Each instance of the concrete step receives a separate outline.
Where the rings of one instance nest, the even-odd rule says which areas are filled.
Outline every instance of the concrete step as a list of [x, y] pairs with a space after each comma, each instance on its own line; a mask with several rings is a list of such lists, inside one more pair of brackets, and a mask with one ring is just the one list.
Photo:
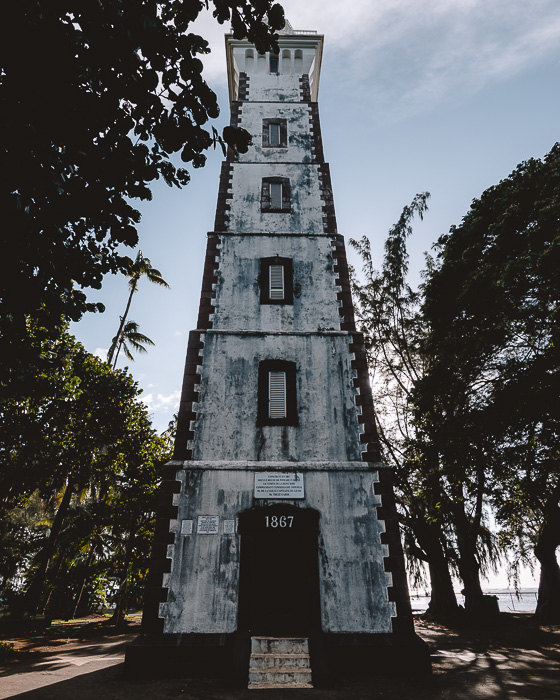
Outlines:
[[303, 668], [290, 669], [290, 670], [279, 668], [272, 668], [263, 670], [251, 668], [249, 670], [249, 688], [258, 685], [267, 685], [277, 687], [284, 687], [288, 685], [297, 684], [298, 686], [311, 687], [311, 670]]
[[252, 653], [250, 658], [249, 679], [249, 689], [298, 688], [313, 688], [310, 663], [308, 639], [299, 637], [292, 638], [262, 637], [252, 637], [251, 642]]
[[289, 669], [294, 668], [310, 668], [309, 654], [251, 654], [251, 666], [256, 669], [281, 668]]
[[262, 637], [252, 637], [251, 650], [252, 653], [268, 654], [283, 654], [298, 653], [309, 654], [308, 638], [294, 638]]
[[301, 689], [307, 688], [312, 690], [313, 686], [311, 684], [303, 683], [287, 683], [282, 685], [274, 684], [267, 684], [264, 683], [260, 684], [251, 684], [248, 689]]

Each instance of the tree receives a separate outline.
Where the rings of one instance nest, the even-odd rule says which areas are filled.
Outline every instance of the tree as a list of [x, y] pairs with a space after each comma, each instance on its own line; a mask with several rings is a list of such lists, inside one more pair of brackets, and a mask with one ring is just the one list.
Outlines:
[[[531, 540], [541, 569], [537, 615], [542, 622], [560, 620], [560, 570], [555, 552], [560, 544], [560, 417], [556, 406], [560, 387], [560, 280], [558, 273], [560, 258], [560, 147], [557, 143], [543, 160], [532, 159], [520, 164], [508, 177], [476, 199], [461, 223], [438, 241], [438, 264], [432, 269], [426, 284], [423, 311], [430, 329], [425, 348], [431, 364], [417, 389], [417, 404], [430, 426], [432, 439], [445, 447], [459, 464], [471, 463], [485, 495], [493, 500], [502, 530]], [[473, 555], [471, 566], [478, 564]]]
[[[139, 325], [134, 321], [128, 321], [120, 331], [119, 335], [114, 338], [111, 346], [115, 348], [113, 365], [112, 366], [115, 370], [121, 347], [125, 355], [130, 361], [135, 361], [131, 351], [131, 347], [138, 352], [143, 353], [147, 352], [146, 345], [155, 345], [151, 339], [139, 332]], [[110, 362], [108, 356], [107, 362]]]
[[[0, 516], [2, 541], [5, 546], [0, 563], [6, 581], [25, 572], [27, 587], [25, 606], [30, 611], [44, 608], [48, 597], [49, 606], [64, 600], [62, 581], [73, 581], [70, 590], [77, 585], [75, 562], [82, 560], [87, 572], [89, 555], [98, 557], [91, 544], [99, 540], [108, 526], [102, 515], [106, 513], [109, 496], [117, 491], [127, 498], [123, 482], [130, 483], [135, 477], [126, 475], [136, 468], [136, 476], [149, 471], [146, 465], [156, 464], [161, 451], [157, 445], [157, 436], [150, 425], [145, 406], [138, 400], [139, 390], [129, 373], [113, 370], [105, 363], [88, 353], [61, 327], [58, 340], [43, 339], [32, 324], [27, 323], [28, 344], [36, 344], [47, 360], [51, 371], [38, 374], [28, 394], [2, 403], [0, 418], [0, 454], [2, 462], [0, 473]], [[147, 486], [143, 483], [132, 488], [141, 490]], [[148, 483], [156, 481], [152, 470]], [[120, 508], [130, 511], [130, 503]], [[37, 525], [30, 523], [34, 513]]]
[[430, 613], [438, 617], [451, 617], [457, 612], [457, 601], [453, 590], [448, 553], [450, 548], [445, 509], [441, 506], [445, 499], [437, 463], [432, 460], [428, 450], [420, 448], [420, 442], [414, 422], [410, 397], [414, 385], [423, 374], [425, 362], [421, 349], [424, 328], [419, 308], [420, 295], [407, 284], [408, 258], [405, 241], [412, 232], [412, 221], [415, 215], [422, 218], [427, 210], [428, 192], [416, 196], [410, 205], [405, 207], [398, 222], [390, 231], [385, 243], [385, 252], [381, 271], [374, 269], [369, 240], [364, 236], [360, 241], [350, 240], [363, 262], [363, 281], [353, 280], [353, 289], [359, 326], [365, 337], [369, 365], [373, 376], [372, 389], [384, 460], [394, 468], [397, 501], [404, 533], [404, 543], [408, 561], [418, 583], [422, 581], [423, 568], [414, 564], [419, 560], [428, 565], [431, 587]]
[[[5, 7], [0, 38], [3, 49], [0, 70], [0, 101], [4, 186], [0, 201], [3, 214], [3, 274], [0, 281], [2, 385], [10, 383], [22, 368], [18, 355], [28, 316], [39, 319], [46, 333], [64, 319], [78, 320], [86, 310], [102, 310], [102, 305], [88, 302], [83, 288], [100, 288], [104, 274], [129, 271], [133, 261], [122, 253], [122, 246], [137, 245], [137, 226], [140, 216], [130, 200], [151, 198], [149, 183], [161, 177], [169, 185], [183, 186], [190, 179], [187, 170], [175, 167], [170, 156], [176, 154], [196, 168], [205, 164], [204, 150], [221, 139], [203, 127], [207, 120], [218, 116], [217, 98], [203, 79], [201, 56], [209, 51], [207, 41], [188, 30], [207, 3], [202, 0], [20, 0]], [[213, 0], [214, 15], [219, 23], [231, 21], [235, 38], [247, 37], [262, 51], [277, 46], [275, 31], [284, 25], [283, 9], [269, 0]], [[223, 137], [243, 145], [248, 138], [238, 129], [232, 129]]]
[[[137, 291], [139, 281], [142, 276], [146, 276], [149, 281], [165, 288], [169, 288], [160, 271], [152, 266], [151, 261], [143, 256], [142, 251], [139, 251], [135, 260], [128, 273], [130, 277], [129, 284], [129, 294], [124, 314], [120, 319], [120, 324], [116, 335], [113, 339], [108, 354], [107, 361], [110, 365], [113, 361], [113, 357], [116, 351], [116, 356], [113, 365], [115, 367], [118, 354], [118, 349], [122, 343], [122, 339], [125, 334], [124, 330], [127, 323], [127, 319], [134, 293]], [[138, 332], [137, 324], [133, 324], [136, 327], [128, 326], [126, 334], [134, 345], [135, 340], [129, 334]], [[141, 343], [154, 344], [145, 336], [135, 339]], [[143, 352], [144, 348], [141, 349], [133, 345], [139, 351]], [[127, 353], [127, 357], [132, 360], [131, 356]]]

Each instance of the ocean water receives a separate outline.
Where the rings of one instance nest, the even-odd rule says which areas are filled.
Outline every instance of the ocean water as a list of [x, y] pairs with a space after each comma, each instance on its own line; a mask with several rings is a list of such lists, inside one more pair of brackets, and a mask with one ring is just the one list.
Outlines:
[[[520, 589], [517, 594], [514, 589], [484, 589], [485, 595], [494, 595], [498, 597], [498, 602], [500, 611], [505, 612], [511, 611], [520, 612], [535, 612], [537, 601], [537, 588]], [[423, 592], [411, 591], [411, 602], [413, 613], [420, 614], [428, 608], [430, 597]], [[457, 600], [460, 605], [464, 605], [464, 598], [462, 594], [456, 591]]]

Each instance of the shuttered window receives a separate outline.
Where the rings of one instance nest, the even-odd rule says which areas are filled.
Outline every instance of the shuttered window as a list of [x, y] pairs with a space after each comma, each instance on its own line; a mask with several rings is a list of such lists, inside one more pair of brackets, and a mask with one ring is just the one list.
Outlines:
[[280, 146], [280, 123], [270, 123], [269, 126], [269, 140], [270, 146]]
[[269, 268], [269, 296], [271, 300], [283, 300], [285, 295], [284, 290], [284, 265], [271, 265]]
[[282, 183], [270, 183], [270, 191], [271, 209], [282, 209]]
[[271, 371], [269, 374], [269, 404], [268, 417], [271, 419], [282, 419], [286, 418], [286, 373], [282, 371]]
[[298, 426], [297, 401], [297, 368], [295, 362], [276, 359], [269, 359], [259, 361], [257, 415], [257, 426]]
[[261, 210], [280, 213], [285, 213], [290, 212], [291, 208], [290, 193], [290, 182], [289, 178], [277, 177], [270, 177], [262, 179], [261, 202]]
[[260, 265], [259, 282], [260, 292], [260, 304], [293, 305], [293, 259], [276, 256], [268, 258], [260, 258]]
[[287, 120], [285, 119], [274, 117], [276, 118], [264, 118], [262, 121], [262, 146], [265, 148], [287, 148]]

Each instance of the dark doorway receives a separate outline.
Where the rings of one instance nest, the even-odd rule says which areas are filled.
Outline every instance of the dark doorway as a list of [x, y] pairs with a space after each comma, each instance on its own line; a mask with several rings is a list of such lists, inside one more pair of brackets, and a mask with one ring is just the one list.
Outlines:
[[319, 628], [320, 614], [318, 560], [318, 511], [289, 505], [275, 504], [270, 506], [248, 510], [239, 515], [239, 532], [241, 536], [239, 606], [239, 629], [249, 631], [254, 635], [303, 635]]

